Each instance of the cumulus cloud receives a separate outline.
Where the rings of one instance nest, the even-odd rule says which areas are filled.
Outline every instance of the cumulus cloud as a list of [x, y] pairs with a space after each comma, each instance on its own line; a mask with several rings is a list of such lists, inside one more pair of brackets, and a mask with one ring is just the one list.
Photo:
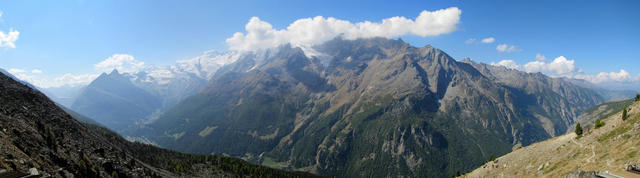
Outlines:
[[576, 72], [580, 72], [580, 70], [579, 69], [575, 67], [575, 60], [569, 60], [564, 57], [565, 56], [561, 56], [556, 58], [551, 62], [550, 63], [546, 63], [542, 61], [536, 61], [530, 62], [524, 65], [525, 71], [530, 72], [545, 72], [553, 74], [551, 75], [569, 76], [575, 74]]
[[132, 56], [127, 54], [115, 54], [100, 62], [94, 65], [95, 69], [96, 69], [103, 72], [108, 72], [114, 69], [116, 69], [121, 72], [132, 73], [138, 72], [139, 71], [145, 67], [144, 62], [138, 61]]
[[31, 72], [31, 73], [36, 74], [41, 74], [44, 72], [41, 70], [37, 69], [33, 69]]
[[583, 79], [589, 81], [593, 83], [616, 82], [626, 82], [639, 81], [640, 79], [640, 74], [634, 76], [625, 70], [621, 68], [619, 72], [600, 72], [599, 74], [595, 75], [577, 75], [573, 78]]
[[503, 44], [501, 44], [497, 46], [496, 49], [497, 50], [500, 52], [508, 52], [506, 53], [515, 52], [519, 52], [523, 50], [521, 49], [520, 49], [513, 45]]
[[491, 65], [498, 66], [503, 66], [508, 68], [513, 69], [519, 70], [520, 68], [520, 67], [515, 61], [511, 60], [503, 60], [501, 61], [497, 62], [499, 63], [493, 63], [492, 61]]
[[487, 38], [485, 38], [480, 41], [483, 43], [488, 43], [486, 44], [491, 43], [495, 42], [495, 38], [491, 37]]
[[539, 53], [536, 56], [536, 60], [529, 62], [522, 66], [517, 64], [514, 60], [503, 60], [496, 63], [492, 61], [491, 65], [500, 66], [532, 73], [539, 72], [543, 73], [552, 77], [564, 77], [578, 79], [582, 79], [599, 85], [606, 88], [617, 88], [614, 86], [625, 86], [617, 89], [635, 89], [640, 89], [637, 85], [640, 84], [640, 74], [634, 75], [621, 68], [619, 72], [602, 72], [592, 75], [585, 74], [580, 68], [576, 67], [575, 60], [570, 60], [563, 56], [560, 56], [549, 62], [544, 62], [548, 59]]
[[15, 48], [15, 41], [18, 39], [20, 32], [16, 30], [11, 29], [8, 33], [4, 33], [3, 31], [0, 31], [0, 47]]
[[467, 40], [466, 39], [465, 44], [471, 44], [475, 42], [477, 40], [475, 38], [471, 38]]
[[460, 21], [461, 10], [455, 7], [433, 11], [422, 11], [416, 19], [414, 20], [398, 16], [384, 19], [380, 22], [373, 22], [367, 21], [355, 23], [330, 17], [326, 18], [321, 16], [317, 16], [313, 18], [305, 18], [297, 20], [289, 25], [286, 29], [278, 30], [273, 28], [271, 24], [261, 20], [257, 17], [252, 17], [245, 27], [246, 33], [237, 32], [231, 37], [225, 40], [230, 50], [245, 51], [274, 47], [289, 43], [295, 46], [308, 46], [317, 44], [340, 35], [347, 39], [374, 37], [386, 37], [388, 38], [403, 35], [415, 35], [423, 37], [440, 35], [450, 33], [457, 30], [457, 25]]

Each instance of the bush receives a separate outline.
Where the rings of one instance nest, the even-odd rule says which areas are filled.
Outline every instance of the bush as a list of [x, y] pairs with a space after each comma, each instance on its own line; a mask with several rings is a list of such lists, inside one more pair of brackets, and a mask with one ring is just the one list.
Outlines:
[[490, 155], [489, 161], [495, 161], [495, 156], [494, 155]]
[[582, 128], [579, 122], [576, 126], [575, 133], [579, 136], [580, 136], [584, 133], [583, 132]]
[[622, 114], [622, 119], [623, 121], [627, 119], [628, 118], [627, 109], [628, 108], [624, 108]]
[[605, 123], [599, 119], [598, 118], [595, 122], [594, 126], [596, 127], [594, 128], [599, 128], [605, 125]]
[[637, 94], [635, 98], [635, 101], [640, 101], [640, 94]]

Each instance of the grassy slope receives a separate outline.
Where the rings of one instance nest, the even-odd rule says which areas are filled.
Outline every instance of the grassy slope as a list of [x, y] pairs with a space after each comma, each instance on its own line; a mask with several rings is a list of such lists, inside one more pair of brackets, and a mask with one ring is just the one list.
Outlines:
[[[591, 108], [583, 113], [578, 117], [577, 122], [581, 124], [582, 127], [593, 128], [594, 122], [598, 119], [602, 119], [607, 118], [622, 111], [623, 108], [627, 107], [633, 103], [634, 99], [626, 99], [624, 100], [620, 100], [603, 103]], [[575, 123], [568, 128], [567, 133], [575, 131]]]
[[596, 129], [587, 130], [582, 137], [577, 138], [575, 133], [570, 133], [528, 146], [514, 151], [497, 159], [493, 162], [488, 163], [468, 174], [463, 177], [496, 177], [500, 176], [513, 177], [564, 177], [568, 174], [577, 170], [590, 171], [602, 171], [606, 170], [610, 171], [614, 174], [626, 177], [633, 176], [623, 170], [626, 164], [640, 164], [640, 102], [635, 102], [630, 106], [629, 117], [626, 121], [622, 121], [620, 112], [611, 115], [605, 119], [606, 126]]

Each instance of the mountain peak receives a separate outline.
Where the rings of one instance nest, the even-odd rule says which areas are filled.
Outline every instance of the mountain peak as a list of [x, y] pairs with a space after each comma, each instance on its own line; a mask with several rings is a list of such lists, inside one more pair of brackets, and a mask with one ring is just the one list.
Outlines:
[[108, 74], [110, 75], [120, 75], [120, 74], [117, 69], [114, 68], [111, 72], [111, 73]]

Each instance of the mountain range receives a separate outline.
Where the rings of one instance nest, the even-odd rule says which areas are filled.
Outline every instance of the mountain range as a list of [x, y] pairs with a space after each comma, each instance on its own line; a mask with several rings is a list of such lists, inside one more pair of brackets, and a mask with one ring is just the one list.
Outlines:
[[133, 73], [121, 73], [116, 70], [102, 74], [80, 91], [74, 99], [73, 104], [68, 106], [75, 111], [94, 119], [109, 128], [119, 132], [153, 120], [166, 109], [171, 107], [186, 97], [192, 95], [206, 84], [207, 80], [222, 66], [235, 60], [237, 56], [231, 52], [222, 54], [214, 51], [208, 51], [200, 56], [187, 60], [178, 61], [175, 65], [164, 67], [148, 67], [143, 70]]
[[165, 67], [149, 67], [135, 73], [121, 73], [116, 70], [101, 75], [81, 90], [70, 108], [125, 136], [129, 139], [142, 141], [163, 147], [188, 153], [228, 155], [279, 169], [306, 171], [322, 175], [344, 177], [452, 176], [459, 171], [467, 172], [482, 164], [491, 156], [506, 154], [514, 149], [563, 134], [572, 128], [580, 114], [599, 103], [633, 96], [636, 92], [605, 90], [583, 80], [549, 77], [539, 73], [528, 73], [500, 66], [477, 63], [469, 59], [457, 61], [444, 52], [431, 46], [414, 47], [401, 40], [378, 38], [346, 40], [340, 37], [312, 47], [298, 47], [289, 45], [249, 52], [234, 52], [220, 53], [209, 51], [200, 56]]
[[523, 146], [565, 133], [581, 112], [609, 99], [593, 89], [581, 86], [565, 79], [548, 77], [540, 73], [528, 73], [497, 66], [476, 63], [468, 59], [457, 61], [442, 51], [431, 46], [416, 48], [402, 41], [379, 38], [348, 40], [339, 37], [312, 48], [300, 48], [287, 45], [238, 58], [235, 62], [222, 66], [212, 77], [204, 88], [167, 110], [154, 121], [130, 134], [164, 147], [190, 153], [231, 155], [253, 162], [283, 169], [308, 171], [322, 175], [344, 177], [386, 177], [390, 176], [431, 177], [453, 176], [457, 171], [470, 170], [485, 162], [492, 155], [503, 155], [518, 147]]

